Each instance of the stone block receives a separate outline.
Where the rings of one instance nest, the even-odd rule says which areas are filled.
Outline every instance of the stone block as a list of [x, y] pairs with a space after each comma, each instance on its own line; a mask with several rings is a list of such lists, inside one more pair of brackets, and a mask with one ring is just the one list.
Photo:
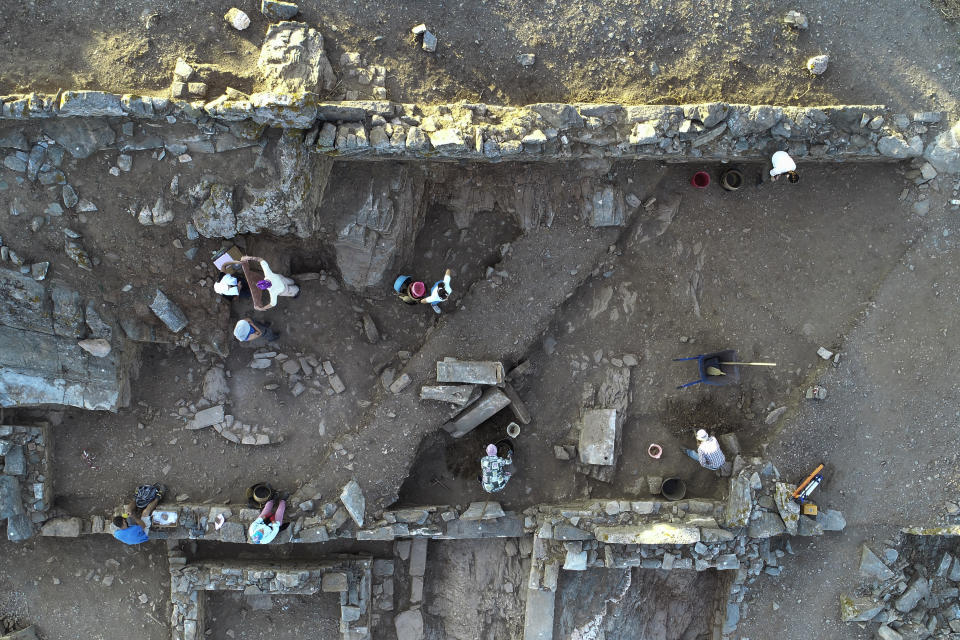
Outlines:
[[463, 361], [452, 358], [447, 358], [437, 362], [437, 382], [495, 385], [503, 384], [505, 377], [505, 371], [502, 363], [498, 361]]
[[552, 640], [553, 636], [556, 598], [556, 594], [550, 590], [528, 589], [527, 594], [523, 633], [523, 640]]
[[727, 527], [739, 527], [746, 526], [750, 520], [753, 506], [751, 483], [750, 478], [745, 474], [739, 474], [731, 479], [725, 514]]
[[595, 536], [599, 541], [614, 544], [643, 544], [647, 545], [668, 544], [694, 544], [700, 541], [700, 529], [696, 527], [691, 527], [668, 523], [659, 522], [639, 525], [619, 526], [603, 526], [595, 528]]
[[754, 538], [767, 538], [782, 534], [786, 532], [786, 528], [782, 519], [775, 513], [763, 511], [758, 518], [751, 521], [749, 525], [748, 532], [749, 537]]
[[615, 461], [615, 448], [617, 424], [617, 412], [613, 409], [590, 409], [584, 411], [578, 449], [580, 461], [586, 464], [603, 465], [613, 465]]
[[83, 525], [82, 519], [78, 517], [62, 517], [52, 519], [45, 522], [42, 526], [40, 532], [42, 536], [63, 537], [79, 537], [82, 531]]
[[800, 512], [800, 506], [792, 499], [792, 495], [796, 488], [796, 485], [777, 482], [775, 486], [774, 500], [781, 518], [783, 521], [787, 531], [791, 535], [797, 535], [798, 524]]
[[33, 526], [30, 517], [24, 513], [21, 513], [10, 516], [7, 520], [7, 537], [10, 542], [21, 542], [30, 538], [33, 534]]
[[894, 605], [897, 611], [904, 613], [908, 613], [917, 607], [921, 600], [930, 594], [930, 584], [928, 580], [919, 576], [912, 580], [907, 589], [895, 600]]
[[840, 612], [841, 620], [845, 622], [866, 622], [870, 620], [880, 612], [883, 608], [883, 604], [876, 601], [871, 598], [863, 597], [853, 597], [846, 594], [841, 594], [839, 598]]
[[200, 411], [196, 413], [192, 421], [187, 427], [189, 430], [196, 430], [200, 429], [224, 422], [225, 416], [225, 410], [224, 405], [218, 405]]
[[22, 476], [26, 474], [27, 470], [27, 466], [24, 448], [22, 445], [12, 445], [4, 457], [4, 465], [3, 470], [6, 475], [11, 476]]
[[296, 16], [299, 11], [297, 4], [275, 0], [261, 0], [261, 12], [268, 18], [273, 21], [280, 21], [289, 20]]
[[219, 540], [223, 542], [238, 543], [246, 543], [246, 531], [245, 526], [237, 522], [226, 522], [219, 531]]
[[125, 115], [121, 102], [120, 96], [110, 93], [98, 91], [63, 91], [60, 100], [60, 116], [82, 116], [86, 117], [97, 116], [121, 116]]
[[881, 581], [891, 580], [895, 575], [866, 544], [861, 544], [860, 551], [860, 555], [859, 570], [862, 575], [874, 578]]
[[458, 438], [468, 433], [491, 417], [510, 403], [509, 398], [499, 389], [494, 387], [486, 390], [479, 400], [453, 420], [442, 426], [452, 437]]
[[470, 504], [460, 517], [461, 520], [469, 521], [486, 520], [504, 517], [505, 514], [499, 502], [491, 501], [475, 502]]
[[398, 640], [422, 640], [424, 636], [424, 628], [422, 614], [419, 609], [413, 609], [400, 612], [394, 619], [394, 624], [397, 637]]
[[174, 333], [178, 333], [184, 329], [187, 325], [188, 321], [185, 315], [180, 308], [176, 305], [158, 288], [153, 301], [150, 305], [150, 308], [159, 319]]
[[585, 549], [578, 551], [567, 551], [562, 569], [577, 571], [585, 571], [587, 568], [587, 559], [588, 553]]
[[365, 499], [362, 491], [358, 483], [354, 480], [350, 480], [342, 489], [340, 499], [348, 513], [356, 524], [361, 527], [363, 526], [365, 511]]
[[468, 404], [474, 392], [477, 388], [477, 384], [464, 384], [460, 385], [426, 385], [420, 388], [420, 398], [424, 400], [431, 400], [445, 402], [462, 406]]
[[24, 509], [21, 494], [21, 483], [15, 478], [8, 475], [0, 475], [0, 521], [11, 517], [15, 515], [24, 513]]
[[[315, 94], [333, 89], [336, 82], [336, 77], [325, 53], [323, 36], [319, 31], [303, 23], [281, 22], [269, 25], [257, 63], [258, 79], [258, 91], [291, 94], [308, 92]], [[288, 3], [275, 2], [276, 7], [296, 7]], [[311, 122], [302, 128], [310, 128]]]
[[427, 540], [422, 538], [418, 538], [412, 541], [411, 550], [409, 572], [411, 576], [421, 576], [425, 575], [427, 547]]
[[323, 574], [321, 584], [321, 590], [324, 592], [344, 592], [348, 591], [348, 584], [347, 575], [342, 572], [328, 572]]

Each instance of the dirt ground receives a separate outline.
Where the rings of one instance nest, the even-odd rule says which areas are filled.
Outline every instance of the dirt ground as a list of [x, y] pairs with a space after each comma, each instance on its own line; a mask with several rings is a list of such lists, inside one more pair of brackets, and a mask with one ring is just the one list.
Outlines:
[[[659, 0], [639, 6], [628, 0], [571, 4], [550, 0], [483, 0], [479, 2], [407, 1], [387, 5], [369, 0], [334, 0], [325, 3], [301, 2], [298, 18], [318, 27], [325, 38], [327, 54], [336, 69], [342, 52], [358, 50], [369, 64], [382, 64], [391, 72], [387, 84], [390, 98], [401, 102], [467, 101], [508, 104], [563, 101], [679, 103], [713, 100], [759, 104], [885, 103], [898, 108], [955, 108], [960, 89], [960, 44], [955, 23], [947, 20], [943, 0], [883, 0], [873, 3], [820, 0]], [[0, 43], [8, 61], [0, 73], [0, 92], [81, 88], [126, 92], [134, 89], [160, 94], [167, 88], [177, 56], [216, 65], [232, 87], [248, 91], [267, 21], [255, 0], [197, 2], [193, 0], [75, 3], [57, 0], [43, 3], [9, 3]], [[423, 22], [440, 38], [436, 54], [423, 52], [409, 30]], [[825, 52], [832, 57], [828, 74], [813, 80], [803, 67], [807, 58]], [[233, 30], [221, 17], [233, 5], [247, 12], [253, 23], [244, 33]], [[796, 33], [780, 22], [787, 10], [800, 10], [809, 18], [810, 30]], [[533, 67], [520, 67], [516, 57], [527, 52], [537, 56]]]
[[236, 638], [255, 640], [298, 640], [305, 637], [324, 638], [339, 638], [339, 625], [340, 611], [339, 594], [316, 594], [311, 596], [299, 595], [245, 597], [242, 592], [214, 592], [207, 595], [205, 628], [210, 632], [206, 637], [215, 640], [230, 640]]
[[[501, 495], [505, 504], [515, 508], [577, 496], [615, 497], [636, 486], [646, 487], [644, 475], [679, 476], [687, 482], [689, 496], [709, 497], [721, 490], [716, 478], [682, 455], [681, 446], [693, 447], [693, 431], [698, 428], [737, 433], [745, 450], [756, 452], [776, 428], [764, 422], [773, 407], [801, 408], [801, 395], [826, 365], [815, 354], [817, 346], [839, 347], [882, 281], [916, 239], [917, 218], [896, 200], [903, 186], [897, 167], [809, 168], [798, 185], [774, 185], [769, 189], [750, 188], [732, 194], [718, 190], [696, 193], [684, 185], [692, 168], [664, 168], [658, 171], [640, 163], [622, 163], [614, 167], [617, 182], [641, 196], [676, 205], [671, 221], [660, 220], [658, 211], [641, 212], [617, 242], [605, 268], [586, 282], [559, 310], [543, 342], [528, 355], [534, 371], [519, 390], [535, 418], [516, 442], [516, 475]], [[635, 354], [641, 362], [632, 371], [630, 404], [618, 474], [610, 486], [575, 473], [572, 463], [554, 459], [553, 444], [563, 442], [579, 417], [585, 387], [623, 354]], [[512, 415], [506, 410], [459, 442], [440, 432], [427, 438], [401, 494], [401, 502], [411, 504], [442, 502], [480, 492], [476, 479], [483, 444], [502, 438]], [[678, 392], [675, 386], [695, 378], [695, 366], [670, 359], [733, 347], [744, 360], [776, 361], [778, 367], [745, 369], [738, 387], [694, 387]], [[651, 441], [664, 445], [664, 456], [655, 462], [645, 454]], [[860, 243], [848, 243], [849, 235], [858, 234]], [[831, 202], [829, 209], [814, 203]]]
[[161, 542], [127, 548], [103, 537], [72, 539], [41, 538], [24, 544], [9, 543], [4, 536], [0, 543], [0, 614], [18, 620], [22, 626], [34, 623], [45, 640], [67, 640], [79, 638], [109, 639], [134, 635], [145, 640], [167, 640], [170, 636], [168, 621], [169, 584], [165, 548]]

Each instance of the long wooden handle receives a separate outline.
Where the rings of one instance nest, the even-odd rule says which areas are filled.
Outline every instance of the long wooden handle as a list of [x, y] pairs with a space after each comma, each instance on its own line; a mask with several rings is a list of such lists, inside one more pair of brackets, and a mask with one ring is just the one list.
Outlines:
[[721, 365], [730, 365], [753, 366], [776, 366], [776, 363], [770, 362], [720, 362]]

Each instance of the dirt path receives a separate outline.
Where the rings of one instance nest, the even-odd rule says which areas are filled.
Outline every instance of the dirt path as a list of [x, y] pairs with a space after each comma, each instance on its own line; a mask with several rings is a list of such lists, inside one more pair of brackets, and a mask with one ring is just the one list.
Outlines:
[[[351, 477], [357, 477], [365, 493], [368, 512], [374, 512], [394, 502], [423, 436], [439, 427], [445, 419], [443, 410], [419, 400], [419, 386], [435, 380], [435, 362], [447, 356], [469, 359], [500, 359], [509, 364], [518, 360], [543, 330], [557, 307], [589, 274], [597, 257], [603, 254], [619, 232], [616, 228], [598, 230], [589, 228], [579, 221], [559, 216], [551, 228], [542, 227], [525, 235], [512, 245], [511, 253], [497, 267], [511, 275], [496, 289], [490, 281], [479, 282], [470, 289], [454, 310], [449, 310], [421, 348], [397, 375], [407, 374], [414, 382], [398, 396], [382, 391], [367, 420], [359, 421], [358, 431], [340, 440], [343, 452], [332, 451], [312, 469], [315, 481], [300, 490], [293, 500], [308, 498], [319, 491], [326, 497], [338, 496], [340, 487]], [[531, 295], [530, 286], [540, 287], [536, 295]]]

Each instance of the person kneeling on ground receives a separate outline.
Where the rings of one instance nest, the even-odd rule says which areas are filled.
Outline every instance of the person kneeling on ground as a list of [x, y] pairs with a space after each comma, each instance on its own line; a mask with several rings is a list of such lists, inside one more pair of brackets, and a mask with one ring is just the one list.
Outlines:
[[234, 337], [240, 341], [253, 341], [263, 337], [270, 343], [279, 337], [278, 333], [273, 331], [267, 324], [263, 323], [257, 322], [250, 318], [243, 318], [236, 323], [234, 330]]
[[488, 444], [486, 448], [486, 455], [481, 458], [481, 471], [480, 480], [484, 490], [490, 493], [498, 492], [504, 489], [507, 483], [513, 474], [503, 468], [512, 465], [512, 454], [508, 453], [508, 458], [499, 458], [498, 451], [496, 444]]
[[274, 500], [270, 500], [265, 504], [263, 509], [258, 517], [250, 526], [248, 532], [249, 539], [252, 544], [267, 544], [272, 542], [282, 528], [283, 518], [285, 511], [286, 503], [286, 499], [280, 499], [275, 513], [274, 511]]
[[[163, 489], [158, 485], [140, 487], [137, 492], [137, 497], [134, 502], [124, 505], [122, 514], [115, 517], [112, 523], [118, 528], [112, 535], [118, 540], [128, 545], [137, 545], [149, 540], [150, 519], [152, 513], [163, 497]], [[143, 502], [145, 496], [150, 498], [143, 508], [139, 516], [136, 516], [137, 500]], [[128, 523], [132, 520], [133, 524]]]
[[696, 436], [698, 443], [698, 447], [696, 451], [684, 448], [686, 455], [699, 462], [700, 465], [706, 469], [715, 471], [720, 469], [727, 462], [721, 449], [717, 438], [708, 434], [706, 430], [701, 429], [696, 432]]
[[786, 174], [790, 183], [795, 183], [799, 182], [799, 175], [796, 171], [797, 165], [790, 155], [786, 152], [781, 150], [773, 154], [763, 173], [759, 176], [758, 185], [771, 181], [777, 181], [781, 175]]

